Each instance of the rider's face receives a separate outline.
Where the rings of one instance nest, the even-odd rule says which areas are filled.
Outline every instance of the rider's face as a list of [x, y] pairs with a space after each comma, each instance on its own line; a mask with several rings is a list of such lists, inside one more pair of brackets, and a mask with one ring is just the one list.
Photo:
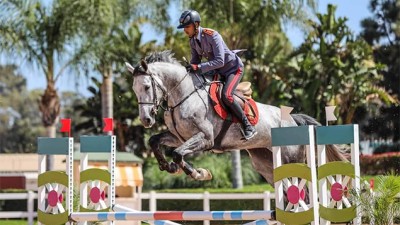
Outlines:
[[184, 27], [184, 31], [186, 35], [190, 38], [192, 38], [196, 33], [195, 24], [191, 23], [193, 24], [190, 24]]

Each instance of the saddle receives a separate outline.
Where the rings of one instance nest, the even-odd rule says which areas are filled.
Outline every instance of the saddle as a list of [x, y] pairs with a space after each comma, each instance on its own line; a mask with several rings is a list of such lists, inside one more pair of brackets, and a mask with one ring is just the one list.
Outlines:
[[[256, 103], [251, 97], [252, 91], [250, 82], [242, 82], [238, 84], [238, 85], [233, 94], [235, 101], [237, 101], [243, 110], [249, 121], [253, 126], [257, 124], [259, 117], [259, 115]], [[221, 99], [221, 96], [224, 83], [222, 82], [212, 82], [210, 86], [209, 92], [211, 97], [211, 101], [213, 101], [213, 107], [215, 111], [221, 118], [225, 120], [229, 120], [235, 123], [242, 122], [239, 119], [232, 115]], [[215, 74], [213, 81], [219, 81], [219, 76]]]

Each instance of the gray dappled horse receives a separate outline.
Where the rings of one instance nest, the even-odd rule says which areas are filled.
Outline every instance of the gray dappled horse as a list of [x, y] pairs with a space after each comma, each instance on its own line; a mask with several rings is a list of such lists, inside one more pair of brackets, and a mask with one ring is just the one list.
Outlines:
[[[127, 68], [133, 75], [133, 89], [138, 99], [140, 119], [144, 127], [148, 128], [154, 125], [156, 113], [163, 102], [167, 101], [167, 107], [164, 113], [164, 118], [168, 130], [162, 133], [154, 135], [149, 139], [149, 144], [158, 161], [160, 170], [165, 170], [170, 173], [176, 173], [181, 169], [195, 180], [210, 180], [212, 176], [209, 170], [201, 168], [194, 168], [184, 161], [184, 155], [201, 151], [223, 152], [235, 149], [246, 149], [250, 155], [253, 167], [271, 184], [273, 184], [273, 169], [271, 141], [271, 128], [283, 126], [312, 125], [319, 125], [315, 119], [302, 114], [292, 114], [293, 120], [289, 122], [281, 120], [280, 109], [274, 106], [258, 103], [259, 119], [255, 126], [257, 133], [253, 138], [247, 141], [242, 138], [240, 124], [232, 124], [217, 144], [215, 140], [223, 127], [224, 120], [216, 114], [210, 101], [208, 92], [209, 86], [204, 85], [204, 80], [200, 75], [188, 73], [185, 68], [174, 58], [170, 51], [152, 53], [134, 67], [126, 63]], [[282, 163], [297, 162], [305, 162], [306, 158], [304, 146], [288, 146], [283, 149], [282, 156]], [[328, 161], [344, 160], [343, 156], [335, 146], [328, 146]], [[173, 154], [173, 162], [168, 162], [160, 149], [160, 145], [175, 147]]]

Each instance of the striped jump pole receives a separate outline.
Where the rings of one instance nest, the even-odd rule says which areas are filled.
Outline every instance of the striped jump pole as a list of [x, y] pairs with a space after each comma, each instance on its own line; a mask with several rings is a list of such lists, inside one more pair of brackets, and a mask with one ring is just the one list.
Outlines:
[[169, 211], [147, 212], [98, 212], [96, 213], [92, 212], [82, 213], [84, 212], [74, 213], [70, 213], [70, 219], [75, 222], [82, 221], [108, 221], [131, 220], [161, 220], [184, 221], [201, 221], [206, 220], [215, 221], [238, 220], [267, 220], [274, 219], [274, 211], [261, 211], [255, 210], [253, 211]]
[[[117, 204], [113, 206], [113, 211], [118, 212], [139, 212], [141, 211], [131, 209], [131, 208], [123, 206]], [[182, 225], [171, 221], [165, 220], [156, 220], [154, 221], [143, 221], [150, 224], [159, 225]]]

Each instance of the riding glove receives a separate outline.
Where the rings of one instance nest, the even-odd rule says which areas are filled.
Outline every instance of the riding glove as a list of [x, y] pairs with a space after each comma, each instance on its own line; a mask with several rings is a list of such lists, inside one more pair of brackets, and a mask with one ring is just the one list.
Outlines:
[[199, 68], [197, 64], [189, 64], [185, 66], [185, 67], [188, 72], [196, 72]]

